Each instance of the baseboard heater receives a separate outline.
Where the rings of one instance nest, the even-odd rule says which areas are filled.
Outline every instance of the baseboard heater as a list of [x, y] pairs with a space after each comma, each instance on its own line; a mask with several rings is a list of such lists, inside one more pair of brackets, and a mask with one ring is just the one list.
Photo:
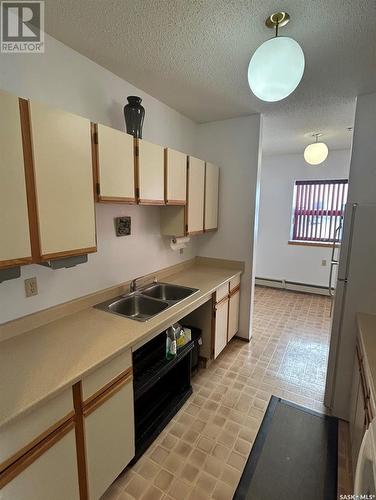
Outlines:
[[255, 277], [255, 284], [261, 286], [271, 287], [280, 289], [284, 289], [292, 291], [296, 291], [306, 293], [310, 293], [322, 295], [329, 296], [329, 292], [328, 287], [310, 284], [296, 282], [284, 280], [282, 279], [280, 280], [268, 278]]

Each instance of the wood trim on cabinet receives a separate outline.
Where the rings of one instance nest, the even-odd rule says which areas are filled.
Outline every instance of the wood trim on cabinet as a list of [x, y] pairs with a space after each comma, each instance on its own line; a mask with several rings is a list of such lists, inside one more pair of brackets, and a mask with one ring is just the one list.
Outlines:
[[186, 205], [186, 201], [184, 200], [165, 200], [165, 204], [167, 205], [184, 206]]
[[103, 391], [94, 399], [93, 399], [88, 403], [84, 404], [82, 411], [84, 417], [88, 416], [103, 404], [115, 394], [125, 385], [131, 382], [133, 378], [131, 373], [130, 373], [119, 380], [104, 391]]
[[93, 181], [93, 185], [94, 199], [97, 203], [99, 201], [100, 191], [99, 167], [98, 154], [98, 128], [96, 123], [91, 122], [91, 143], [92, 161]]
[[240, 284], [239, 284], [236, 286], [231, 290], [230, 290], [229, 294], [229, 298], [230, 298], [234, 295], [240, 291]]
[[33, 263], [33, 261], [32, 257], [24, 257], [26, 258], [21, 258], [8, 260], [4, 260], [0, 262], [0, 269], [7, 268], [12, 268], [12, 267], [25, 265]]
[[94, 195], [96, 203], [112, 203], [133, 204], [137, 204], [136, 196], [132, 197], [123, 197], [101, 196], [100, 191], [100, 181], [99, 158], [99, 152], [98, 129], [98, 124], [94, 123], [91, 123], [92, 151], [93, 174], [94, 188]]
[[195, 231], [191, 231], [189, 232], [188, 230], [187, 235], [195, 235], [202, 234], [205, 232], [202, 230], [199, 230]]
[[51, 426], [47, 430], [43, 432], [30, 442], [6, 460], [0, 464], [0, 473], [1, 473], [10, 466], [17, 461], [24, 455], [28, 453], [48, 436], [53, 433], [67, 422], [73, 419], [74, 415], [74, 411], [71, 412]]
[[97, 247], [95, 246], [96, 247], [91, 247], [65, 251], [47, 254], [42, 255], [38, 260], [44, 262], [42, 261], [46, 261], [61, 258], [72, 256], [76, 256], [91, 253], [93, 253], [97, 251]]
[[104, 196], [98, 195], [97, 198], [97, 202], [100, 203], [112, 203], [131, 204], [133, 205], [137, 203], [136, 198], [126, 197], [116, 197]]
[[25, 99], [19, 98], [19, 104], [21, 128], [24, 163], [27, 200], [29, 224], [29, 229], [31, 249], [31, 256], [32, 262], [38, 262], [40, 255], [40, 249], [39, 226], [36, 193], [34, 166], [34, 154], [32, 144], [32, 136], [29, 101]]
[[205, 233], [209, 232], [213, 232], [218, 230], [218, 227], [215, 228], [205, 229], [204, 230]]
[[215, 322], [216, 310], [216, 295], [215, 291], [212, 295], [212, 309], [211, 330], [211, 351], [210, 349], [212, 359], [214, 358], [215, 350], [215, 326], [216, 320]]
[[83, 406], [88, 406], [96, 399], [113, 386], [123, 379], [133, 375], [133, 368], [129, 367], [114, 378], [111, 380], [97, 391], [90, 396], [84, 401], [82, 402]]
[[207, 162], [205, 162], [204, 171], [204, 194], [203, 213], [203, 232], [205, 232], [205, 223], [206, 205], [206, 194], [207, 176]]
[[164, 148], [164, 200], [166, 205], [168, 202], [167, 184], [168, 172], [168, 148]]
[[184, 212], [184, 234], [186, 237], [189, 233], [188, 232], [188, 227], [189, 223], [188, 219], [189, 203], [189, 171], [190, 167], [189, 162], [189, 156], [187, 156], [186, 163], [186, 206]]
[[61, 425], [50, 432], [51, 428], [49, 429], [48, 434], [44, 438], [29, 449], [21, 456], [19, 458], [0, 473], [0, 489], [2, 488], [22, 472], [34, 462], [50, 448], [60, 440], [75, 427], [75, 417], [71, 416], [69, 419], [64, 421]]
[[222, 304], [229, 301], [229, 296], [228, 294], [226, 295], [219, 301], [215, 303], [215, 309], [217, 310], [219, 306], [222, 306]]
[[159, 200], [143, 199], [139, 198], [138, 204], [141, 205], [165, 205], [165, 201], [163, 200]]
[[139, 175], [139, 142], [137, 138], [134, 138], [133, 143], [134, 141], [134, 175], [135, 195], [136, 203], [139, 203], [140, 186]]
[[76, 451], [79, 486], [80, 500], [88, 500], [87, 473], [85, 442], [85, 437], [83, 416], [82, 409], [82, 382], [80, 381], [72, 386], [74, 408], [75, 410], [75, 420], [76, 424], [75, 431]]

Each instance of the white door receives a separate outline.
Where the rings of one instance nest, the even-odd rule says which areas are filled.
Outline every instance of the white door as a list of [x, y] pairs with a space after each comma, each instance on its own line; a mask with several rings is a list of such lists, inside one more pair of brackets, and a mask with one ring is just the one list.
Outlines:
[[215, 309], [214, 328], [215, 332], [214, 337], [214, 358], [216, 358], [224, 348], [227, 344], [228, 320], [228, 305], [229, 303], [228, 298], [223, 300], [219, 303], [215, 305]]
[[240, 289], [238, 289], [232, 293], [230, 291], [229, 309], [228, 332], [228, 342], [235, 336], [238, 331], [239, 327], [239, 316], [240, 294]]
[[30, 262], [31, 258], [31, 252], [27, 198], [26, 192], [25, 171], [21, 127], [19, 100], [16, 96], [0, 91], [0, 113], [3, 118], [0, 122], [0, 228], [0, 268]]
[[190, 156], [188, 166], [188, 192], [187, 223], [187, 234], [203, 233], [204, 213], [204, 192], [205, 162], [199, 159]]
[[219, 183], [219, 168], [215, 165], [206, 161], [205, 172], [205, 206], [204, 229], [205, 231], [216, 230], [218, 226], [218, 205]]
[[76, 451], [75, 432], [73, 428], [58, 441], [49, 448], [19, 474], [0, 490], [0, 500], [80, 500]]
[[131, 203], [135, 203], [134, 152], [134, 138], [130, 134], [99, 124], [97, 126], [97, 153], [98, 197], [99, 201]]
[[138, 142], [138, 172], [139, 204], [152, 205], [162, 205], [165, 203], [164, 198], [164, 147], [140, 139]]
[[165, 199], [167, 205], [185, 205], [186, 203], [187, 170], [187, 155], [178, 151], [169, 148], [165, 148], [165, 184], [166, 188]]
[[30, 114], [34, 160], [34, 166], [41, 255], [43, 260], [92, 252], [96, 251], [96, 237], [93, 180], [91, 145], [91, 134], [90, 121], [82, 117], [53, 108], [38, 102], [30, 101]]
[[[132, 459], [135, 453], [134, 434], [134, 423], [133, 390], [132, 377], [124, 383], [119, 384], [119, 389], [108, 396], [103, 392], [103, 403], [99, 405], [84, 418], [86, 453], [89, 500], [96, 500], [100, 497]], [[108, 392], [112, 391], [111, 387]]]

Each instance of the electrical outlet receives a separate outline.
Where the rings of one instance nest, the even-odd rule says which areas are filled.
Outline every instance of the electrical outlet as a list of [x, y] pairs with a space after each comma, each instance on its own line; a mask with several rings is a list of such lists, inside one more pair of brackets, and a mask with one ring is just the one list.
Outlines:
[[322, 259], [321, 264], [323, 267], [327, 266], [327, 260], [326, 259]]
[[26, 297], [30, 297], [33, 296], [38, 295], [37, 279], [38, 278], [35, 277], [31, 278], [24, 280], [25, 290]]

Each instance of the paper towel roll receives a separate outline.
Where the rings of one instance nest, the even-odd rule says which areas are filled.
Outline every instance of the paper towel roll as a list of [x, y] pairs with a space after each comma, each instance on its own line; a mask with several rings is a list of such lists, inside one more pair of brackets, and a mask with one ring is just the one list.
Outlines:
[[170, 246], [172, 250], [176, 251], [182, 249], [186, 247], [190, 240], [190, 238], [188, 237], [177, 237], [179, 238], [175, 238], [171, 239]]

